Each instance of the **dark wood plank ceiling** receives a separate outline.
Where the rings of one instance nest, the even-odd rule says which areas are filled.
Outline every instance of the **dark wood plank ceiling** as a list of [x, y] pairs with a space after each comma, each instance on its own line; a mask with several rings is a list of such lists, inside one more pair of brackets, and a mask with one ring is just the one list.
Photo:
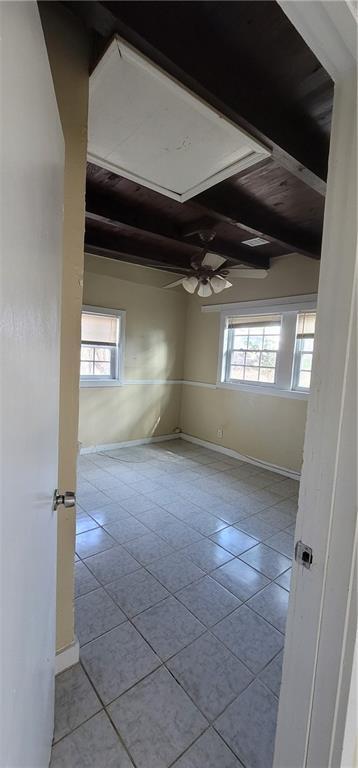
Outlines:
[[[86, 247], [89, 251], [137, 263], [150, 264], [184, 272], [189, 269], [191, 258], [203, 248], [197, 232], [202, 229], [216, 231], [216, 236], [209, 249], [224, 254], [231, 262], [269, 268], [271, 258], [294, 252], [318, 259], [320, 254], [333, 94], [333, 82], [274, 0], [221, 2], [65, 2], [86, 24], [92, 43], [92, 67], [115, 31], [188, 87], [267, 145], [272, 153], [270, 158], [217, 185], [182, 204], [96, 166], [88, 165], [86, 207]], [[269, 243], [254, 249], [241, 242], [257, 235], [264, 237]]]

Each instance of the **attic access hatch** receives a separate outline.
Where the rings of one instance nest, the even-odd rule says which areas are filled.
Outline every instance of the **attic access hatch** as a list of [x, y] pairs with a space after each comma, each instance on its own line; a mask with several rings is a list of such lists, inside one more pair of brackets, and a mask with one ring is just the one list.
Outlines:
[[91, 162], [176, 200], [183, 202], [243, 169], [269, 156], [270, 152], [224, 116], [205, 103], [116, 35], [90, 77], [89, 96], [89, 129], [88, 158]]

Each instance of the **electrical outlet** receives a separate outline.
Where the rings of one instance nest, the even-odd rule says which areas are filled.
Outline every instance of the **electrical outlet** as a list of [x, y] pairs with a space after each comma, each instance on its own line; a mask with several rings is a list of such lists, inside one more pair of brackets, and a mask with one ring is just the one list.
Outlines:
[[217, 430], [217, 437], [220, 439], [224, 438], [223, 437], [223, 428], [221, 427], [220, 426]]

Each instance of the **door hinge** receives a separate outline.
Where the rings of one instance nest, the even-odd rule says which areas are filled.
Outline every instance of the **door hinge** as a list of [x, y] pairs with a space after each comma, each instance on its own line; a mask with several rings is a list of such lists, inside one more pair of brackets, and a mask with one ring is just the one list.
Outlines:
[[301, 541], [297, 541], [295, 547], [295, 560], [306, 568], [310, 569], [313, 559], [313, 555], [312, 548], [308, 546]]

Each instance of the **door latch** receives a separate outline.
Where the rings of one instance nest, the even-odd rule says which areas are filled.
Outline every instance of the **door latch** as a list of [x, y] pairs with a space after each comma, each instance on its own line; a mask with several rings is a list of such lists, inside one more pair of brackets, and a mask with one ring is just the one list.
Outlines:
[[313, 555], [312, 548], [306, 545], [301, 541], [297, 541], [295, 547], [295, 560], [306, 568], [309, 569], [311, 566], [313, 559]]
[[76, 497], [76, 493], [72, 491], [68, 491], [61, 493], [58, 489], [54, 489], [52, 510], [56, 511], [59, 506], [62, 505], [67, 508], [75, 507]]

